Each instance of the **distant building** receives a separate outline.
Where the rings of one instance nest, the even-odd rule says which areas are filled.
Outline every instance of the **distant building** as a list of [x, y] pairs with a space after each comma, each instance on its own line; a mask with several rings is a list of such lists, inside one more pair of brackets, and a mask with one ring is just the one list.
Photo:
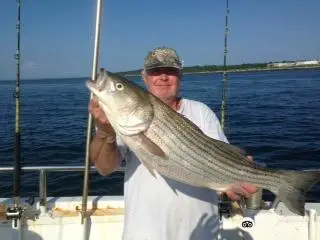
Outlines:
[[271, 63], [266, 66], [271, 67], [285, 67], [294, 66], [295, 63], [290, 62], [286, 62], [280, 63], [274, 62], [276, 63]]
[[307, 61], [302, 61], [286, 62], [275, 62], [267, 64], [268, 67], [286, 67], [301, 66], [316, 65], [320, 65], [320, 61], [314, 60], [311, 60]]
[[303, 65], [315, 65], [320, 64], [320, 61], [312, 60], [310, 61], [300, 61], [296, 62], [297, 67], [298, 66]]

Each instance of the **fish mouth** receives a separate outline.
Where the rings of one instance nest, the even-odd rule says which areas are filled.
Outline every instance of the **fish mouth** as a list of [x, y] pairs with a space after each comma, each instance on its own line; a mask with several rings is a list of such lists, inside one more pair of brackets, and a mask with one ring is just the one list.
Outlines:
[[92, 81], [93, 80], [89, 80], [87, 81], [86, 82], [87, 89], [88, 87], [90, 91], [95, 90], [97, 91], [98, 90], [96, 82]]
[[89, 81], [86, 81], [86, 84], [87, 88], [91, 91], [90, 92], [97, 96], [99, 96], [99, 94], [101, 90], [98, 89], [97, 84], [97, 83], [91, 80], [87, 80]]
[[96, 83], [91, 80], [87, 80], [89, 81], [86, 81], [86, 85], [89, 89], [94, 88], [96, 88], [95, 84]]
[[97, 81], [88, 80], [86, 83], [87, 87], [91, 90], [91, 89], [95, 89], [95, 90], [100, 92], [105, 88], [107, 80], [106, 82], [102, 76], [97, 76], [99, 77], [95, 80]]

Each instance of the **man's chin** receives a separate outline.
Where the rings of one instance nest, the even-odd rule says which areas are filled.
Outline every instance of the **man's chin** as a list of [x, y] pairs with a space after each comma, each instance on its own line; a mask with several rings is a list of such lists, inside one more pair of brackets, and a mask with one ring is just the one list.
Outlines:
[[170, 95], [171, 96], [165, 95], [158, 95], [157, 97], [164, 102], [170, 102], [174, 100], [176, 98], [174, 96]]

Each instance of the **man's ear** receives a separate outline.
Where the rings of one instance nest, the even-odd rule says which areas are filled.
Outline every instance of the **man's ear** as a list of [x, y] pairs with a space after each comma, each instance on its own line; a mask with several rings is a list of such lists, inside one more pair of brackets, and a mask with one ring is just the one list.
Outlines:
[[147, 85], [146, 78], [145, 74], [146, 76], [146, 74], [144, 70], [142, 70], [141, 73], [141, 77], [144, 82], [145, 85]]

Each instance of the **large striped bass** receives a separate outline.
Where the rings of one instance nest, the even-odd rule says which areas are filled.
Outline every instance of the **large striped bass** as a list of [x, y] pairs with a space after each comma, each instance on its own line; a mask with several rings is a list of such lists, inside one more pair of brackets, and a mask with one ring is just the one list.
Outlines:
[[171, 108], [155, 96], [139, 86], [120, 76], [101, 69], [96, 82], [88, 81], [87, 86], [92, 93], [97, 97], [100, 105], [115, 131], [128, 146], [137, 156], [143, 165], [154, 175], [154, 171], [172, 179], [194, 186], [208, 188], [223, 192], [227, 191], [234, 182], [245, 182], [270, 191], [276, 195], [292, 212], [301, 215], [305, 215], [305, 194], [316, 183], [320, 180], [320, 171], [296, 171], [264, 168], [248, 161], [242, 150], [235, 146], [209, 137], [202, 132], [195, 124]]

